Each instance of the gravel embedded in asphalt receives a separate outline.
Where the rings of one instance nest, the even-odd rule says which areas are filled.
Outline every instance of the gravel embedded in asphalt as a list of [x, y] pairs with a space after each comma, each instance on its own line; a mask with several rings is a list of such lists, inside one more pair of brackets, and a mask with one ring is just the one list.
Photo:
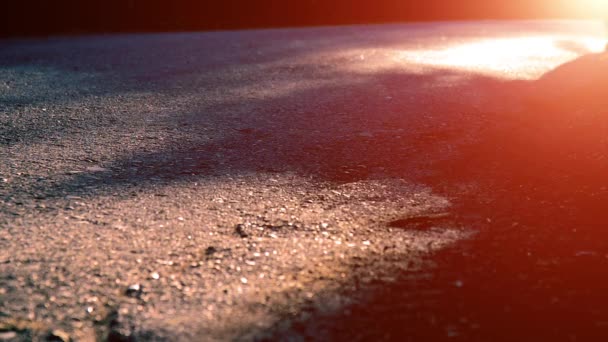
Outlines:
[[[0, 330], [5, 337], [25, 340], [42, 337], [83, 340], [132, 338], [140, 340], [258, 339], [296, 333], [290, 322], [308, 322], [310, 315], [332, 316], [393, 284], [429, 277], [437, 266], [428, 255], [471, 236], [481, 223], [449, 216], [454, 204], [441, 181], [425, 185], [439, 173], [437, 165], [458, 158], [462, 149], [477, 142], [497, 111], [517, 114], [520, 80], [531, 80], [597, 46], [597, 27], [587, 23], [556, 22], [488, 23], [447, 23], [202, 33], [73, 37], [3, 41], [0, 57]], [[520, 69], [445, 57], [486, 46], [488, 39], [513, 48], [513, 36], [535, 37], [541, 41], [557, 36], [580, 44], [578, 51], [556, 45], [537, 63], [532, 52], [505, 57]], [[475, 180], [453, 185], [455, 195], [482, 196]], [[457, 278], [453, 284], [469, 284]]]

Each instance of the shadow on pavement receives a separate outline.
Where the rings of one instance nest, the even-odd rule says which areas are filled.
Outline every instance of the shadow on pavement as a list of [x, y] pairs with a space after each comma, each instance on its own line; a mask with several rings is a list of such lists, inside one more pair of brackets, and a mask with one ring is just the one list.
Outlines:
[[[50, 182], [36, 182], [28, 191], [48, 199], [75, 195], [92, 198], [99, 195], [130, 196], [124, 189], [135, 186], [145, 189], [161, 189], [168, 184], [254, 172], [294, 172], [340, 183], [370, 178], [416, 177], [432, 170], [433, 159], [426, 160], [422, 156], [440, 155], [448, 159], [458, 152], [458, 146], [476, 139], [476, 131], [484, 128], [484, 120], [489, 120], [474, 100], [480, 88], [490, 93], [508, 88], [510, 92], [525, 86], [524, 82], [507, 83], [485, 76], [465, 74], [457, 71], [439, 70], [417, 73], [391, 70], [370, 75], [341, 72], [333, 72], [340, 83], [316, 86], [290, 92], [277, 98], [258, 98], [204, 105], [187, 103], [184, 112], [166, 119], [169, 126], [180, 131], [160, 144], [134, 148], [126, 158], [119, 158], [103, 164], [104, 172], [80, 172], [63, 176]], [[225, 118], [210, 118], [215, 112], [236, 115]], [[208, 132], [221, 132], [221, 135], [208, 137], [200, 128]], [[444, 79], [451, 79], [450, 83], [438, 85]], [[420, 102], [428, 106], [420, 109]], [[315, 72], [305, 69], [300, 73]], [[21, 187], [15, 191], [27, 192]], [[411, 105], [414, 96], [417, 104]]]
[[[464, 225], [479, 228], [479, 234], [474, 238], [430, 257], [437, 264], [430, 277], [383, 286], [374, 294], [333, 314], [285, 317], [294, 321], [287, 329], [284, 324], [271, 333], [272, 339], [284, 340], [298, 336], [308, 339], [430, 341], [503, 341], [526, 340], [549, 341], [599, 341], [608, 337], [608, 278], [604, 275], [608, 262], [608, 241], [606, 203], [608, 199], [608, 144], [608, 101], [605, 91], [608, 80], [608, 54], [585, 55], [548, 73], [520, 94], [526, 103], [520, 112], [492, 117], [479, 142], [464, 147], [461, 154], [436, 166], [437, 173], [426, 180], [438, 191], [457, 199], [452, 219]], [[477, 181], [481, 191], [467, 194], [458, 185]], [[476, 216], [481, 218], [478, 222], [461, 220]]]

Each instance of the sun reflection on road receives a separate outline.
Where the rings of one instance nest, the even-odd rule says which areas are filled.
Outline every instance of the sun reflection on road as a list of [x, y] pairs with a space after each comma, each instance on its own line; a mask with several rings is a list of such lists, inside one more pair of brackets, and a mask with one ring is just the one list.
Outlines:
[[496, 38], [472, 41], [439, 48], [408, 50], [398, 52], [398, 59], [416, 65], [465, 71], [509, 79], [534, 79], [556, 67], [583, 54], [602, 51], [604, 47], [603, 40], [595, 37], [575, 36], [548, 36]]

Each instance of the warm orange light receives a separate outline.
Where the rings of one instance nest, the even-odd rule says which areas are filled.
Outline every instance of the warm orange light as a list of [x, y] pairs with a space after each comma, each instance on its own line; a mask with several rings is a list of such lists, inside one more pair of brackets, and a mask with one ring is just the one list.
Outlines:
[[587, 9], [593, 11], [601, 12], [605, 14], [608, 9], [608, 1], [604, 0], [577, 0], [576, 3], [581, 6], [588, 6]]
[[399, 56], [408, 63], [434, 68], [465, 71], [508, 79], [534, 79], [559, 65], [577, 57], [582, 54], [601, 51], [603, 47], [603, 41], [594, 37], [546, 35], [546, 36], [513, 37], [507, 38], [478, 40], [435, 49], [426, 49], [402, 51]]
[[583, 17], [600, 18], [608, 20], [608, 0], [560, 0], [555, 2], [554, 6], [559, 9], [565, 11], [566, 14], [572, 17]]

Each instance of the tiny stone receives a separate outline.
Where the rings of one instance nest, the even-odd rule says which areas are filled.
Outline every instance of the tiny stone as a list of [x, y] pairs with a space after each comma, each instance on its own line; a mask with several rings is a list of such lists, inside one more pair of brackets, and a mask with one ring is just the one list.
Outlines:
[[105, 168], [98, 166], [90, 166], [92, 167], [87, 167], [86, 170], [90, 172], [101, 172], [110, 171], [106, 168]]
[[50, 335], [48, 340], [58, 340], [63, 342], [67, 342], [71, 341], [71, 339], [68, 333], [64, 331], [59, 329], [54, 329]]
[[247, 284], [248, 282], [247, 278], [243, 277], [239, 280], [244, 284]]
[[143, 292], [143, 287], [139, 284], [133, 284], [128, 287], [125, 293], [127, 296], [132, 297], [139, 297]]
[[17, 335], [17, 333], [13, 331], [3, 331], [5, 332], [0, 332], [0, 341], [7, 341], [11, 340], [16, 339]]
[[235, 231], [241, 238], [245, 238], [249, 236], [248, 235], [245, 230], [245, 226], [242, 224], [237, 224], [236, 229], [235, 227]]
[[127, 290], [134, 291], [141, 291], [141, 285], [137, 284], [134, 284], [128, 287], [130, 288]]
[[155, 272], [152, 272], [154, 273], [150, 273], [152, 274], [150, 275], [152, 279], [157, 280], [161, 277], [160, 276], [159, 273]]

